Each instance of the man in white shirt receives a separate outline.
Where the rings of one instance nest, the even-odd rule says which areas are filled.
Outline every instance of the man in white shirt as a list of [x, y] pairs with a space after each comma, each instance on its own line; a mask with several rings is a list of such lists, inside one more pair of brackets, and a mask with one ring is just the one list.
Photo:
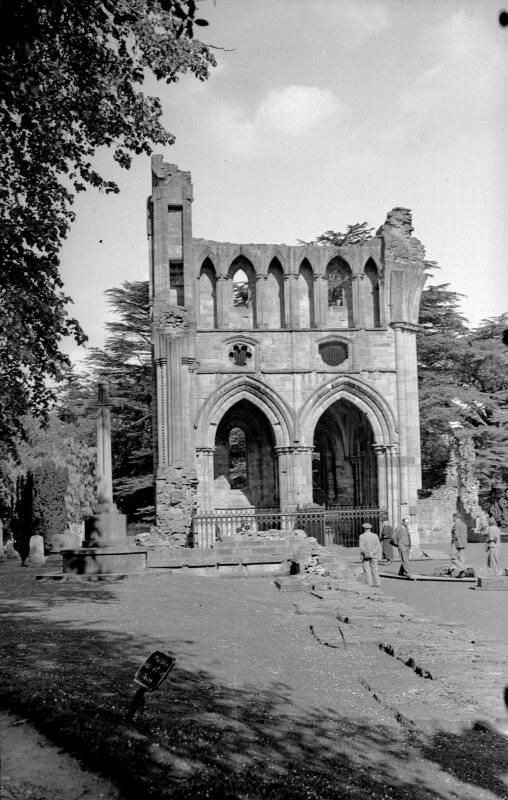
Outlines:
[[486, 546], [487, 554], [487, 566], [491, 574], [496, 576], [501, 575], [503, 571], [500, 566], [499, 559], [500, 555], [501, 533], [499, 527], [497, 526], [495, 518], [490, 517], [487, 532], [487, 542]]
[[360, 555], [367, 584], [370, 586], [380, 586], [378, 567], [378, 561], [381, 556], [381, 546], [379, 538], [372, 530], [371, 524], [367, 523], [362, 523], [363, 532], [359, 538]]

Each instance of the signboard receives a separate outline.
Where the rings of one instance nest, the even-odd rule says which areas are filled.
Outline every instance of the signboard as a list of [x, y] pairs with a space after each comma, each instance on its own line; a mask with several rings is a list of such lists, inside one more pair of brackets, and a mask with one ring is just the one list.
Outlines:
[[173, 668], [175, 664], [175, 658], [160, 651], [154, 651], [147, 659], [144, 664], [140, 666], [135, 675], [134, 682], [146, 690], [153, 691], [157, 689]]

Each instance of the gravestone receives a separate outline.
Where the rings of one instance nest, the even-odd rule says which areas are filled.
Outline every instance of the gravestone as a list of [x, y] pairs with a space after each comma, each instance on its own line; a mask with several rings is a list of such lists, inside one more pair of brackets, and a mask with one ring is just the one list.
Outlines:
[[28, 562], [33, 565], [40, 565], [46, 563], [46, 558], [44, 554], [44, 538], [40, 535], [31, 535], [29, 542], [29, 551]]
[[20, 561], [21, 559], [19, 554], [14, 547], [14, 543], [12, 539], [8, 539], [5, 544], [4, 548], [6, 559], [11, 560]]

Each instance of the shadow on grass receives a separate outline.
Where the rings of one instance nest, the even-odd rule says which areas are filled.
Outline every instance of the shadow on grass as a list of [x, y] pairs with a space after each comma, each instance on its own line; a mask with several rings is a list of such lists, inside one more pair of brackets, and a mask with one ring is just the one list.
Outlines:
[[423, 746], [422, 751], [424, 756], [438, 764], [447, 772], [470, 784], [487, 789], [502, 798], [508, 797], [507, 779], [508, 773], [508, 741], [499, 735], [488, 731], [465, 730], [459, 734], [440, 732], [434, 736], [430, 742]]
[[[1, 650], [0, 704], [31, 718], [42, 732], [117, 783], [126, 798], [139, 800], [207, 798], [286, 798], [293, 800], [392, 798], [411, 800], [476, 799], [478, 785], [489, 789], [497, 797], [508, 797], [505, 787], [494, 773], [502, 769], [500, 752], [475, 749], [473, 734], [455, 738], [442, 733], [424, 747], [425, 762], [402, 730], [379, 726], [368, 720], [352, 720], [323, 707], [304, 711], [293, 706], [290, 690], [283, 682], [272, 683], [264, 690], [247, 685], [239, 689], [220, 684], [206, 671], [190, 672], [176, 667], [157, 692], [148, 696], [145, 712], [128, 725], [125, 718], [135, 688], [132, 681], [135, 670], [152, 649], [159, 647], [177, 658], [193, 643], [180, 639], [161, 641], [149, 636], [94, 629], [90, 620], [50, 620], [41, 613], [59, 603], [91, 602], [103, 605], [116, 601], [114, 590], [105, 585], [60, 586], [57, 593], [43, 584], [31, 585], [29, 598], [22, 601], [2, 595], [1, 607], [5, 624]], [[465, 774], [457, 753], [477, 764]], [[447, 778], [437, 765], [471, 785]]]

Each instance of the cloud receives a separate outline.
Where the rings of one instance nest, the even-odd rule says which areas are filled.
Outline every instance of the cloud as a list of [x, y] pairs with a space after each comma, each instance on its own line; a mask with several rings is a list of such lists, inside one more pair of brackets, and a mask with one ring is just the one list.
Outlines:
[[288, 137], [294, 140], [301, 140], [308, 136], [326, 132], [330, 127], [339, 125], [345, 115], [345, 110], [333, 93], [328, 90], [313, 86], [290, 85], [282, 89], [271, 89], [260, 102], [251, 119], [242, 117], [240, 111], [228, 106], [223, 106], [211, 123], [212, 129], [222, 143], [226, 144], [232, 154], [246, 154], [266, 145], [274, 143], [274, 139], [282, 139], [287, 142]]
[[374, 0], [341, 0], [341, 2], [320, 3], [313, 8], [326, 17], [327, 25], [337, 26], [337, 38], [343, 46], [350, 50], [355, 50], [361, 47], [369, 40], [384, 33], [389, 28], [389, 19], [386, 2], [378, 2]]
[[270, 91], [259, 107], [255, 119], [255, 125], [259, 128], [263, 127], [289, 135], [304, 135], [326, 122], [339, 118], [341, 110], [337, 98], [328, 90], [317, 87], [303, 86], [289, 86], [284, 89]]
[[215, 115], [210, 122], [210, 131], [221, 146], [227, 150], [228, 155], [244, 155], [250, 152], [253, 148], [255, 140], [255, 131], [253, 123], [247, 119], [242, 118], [240, 111], [229, 106], [225, 105], [215, 111]]
[[505, 106], [508, 64], [505, 50], [500, 45], [491, 29], [487, 27], [482, 19], [468, 14], [461, 9], [427, 31], [425, 41], [434, 64], [418, 76], [411, 87], [401, 94], [400, 106], [409, 127], [434, 125], [450, 134], [469, 130], [473, 127], [483, 127], [486, 121], [496, 119]]

